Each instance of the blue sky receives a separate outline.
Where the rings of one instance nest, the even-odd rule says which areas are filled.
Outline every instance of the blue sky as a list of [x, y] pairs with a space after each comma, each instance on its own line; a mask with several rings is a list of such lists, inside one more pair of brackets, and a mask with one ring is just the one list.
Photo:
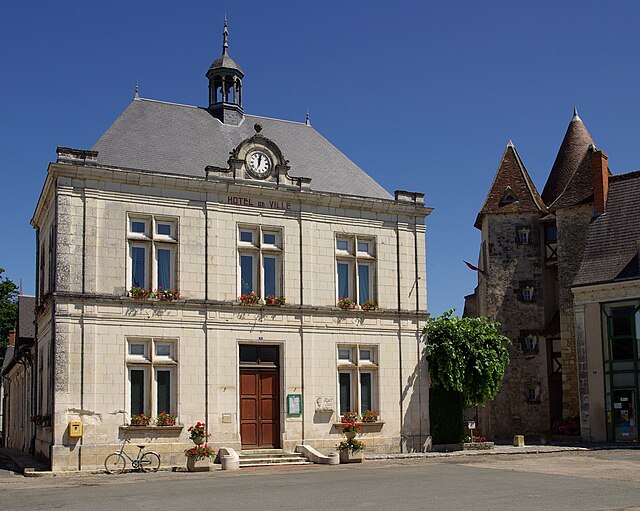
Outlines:
[[476, 261], [480, 234], [473, 226], [508, 140], [512, 138], [536, 186], [541, 192], [575, 105], [599, 148], [606, 150], [614, 174], [639, 169], [638, 146], [640, 131], [639, 3], [631, 1], [441, 1], [355, 2], [324, 0], [320, 2], [286, 1], [101, 2], [89, 1], [5, 2], [0, 20], [0, 43], [3, 73], [0, 79], [0, 141], [3, 199], [0, 204], [4, 234], [0, 265], [16, 283], [22, 278], [27, 294], [34, 291], [34, 234], [29, 224], [50, 161], [54, 160], [57, 145], [89, 149], [132, 99], [135, 81], [139, 80], [141, 97], [204, 106], [207, 98], [205, 70], [220, 53], [223, 16], [229, 18], [230, 54], [245, 70], [243, 101], [246, 113], [303, 121], [308, 107], [313, 126], [390, 191], [397, 189], [424, 191], [427, 204], [436, 209], [427, 220], [428, 306], [434, 315], [453, 307], [462, 310], [463, 296], [473, 291], [476, 277], [461, 261]]

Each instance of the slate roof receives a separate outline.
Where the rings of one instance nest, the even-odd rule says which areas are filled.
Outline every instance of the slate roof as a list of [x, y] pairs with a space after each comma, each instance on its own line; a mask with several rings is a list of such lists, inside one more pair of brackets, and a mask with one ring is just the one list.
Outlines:
[[228, 167], [229, 152], [235, 148], [244, 140], [255, 134], [254, 123], [260, 123], [263, 129], [261, 133], [279, 146], [285, 158], [289, 160], [291, 177], [311, 177], [311, 189], [317, 191], [383, 199], [394, 199], [391, 195], [364, 171], [355, 164], [312, 127], [303, 123], [246, 115], [238, 126], [221, 123], [204, 108], [135, 98], [91, 149], [98, 151], [97, 162], [101, 165], [205, 178], [205, 166]]
[[638, 262], [638, 254], [640, 238], [640, 171], [617, 175], [609, 177], [609, 189], [606, 208], [606, 212], [593, 221], [590, 225], [583, 257], [579, 271], [574, 281], [575, 286], [614, 281], [619, 279], [640, 278]]
[[582, 162], [590, 145], [594, 143], [586, 127], [574, 109], [574, 115], [568, 127], [541, 196], [545, 204], [550, 205], [562, 194], [565, 188]]
[[[505, 149], [499, 166], [488, 194], [478, 216], [475, 226], [480, 229], [480, 218], [483, 214], [506, 213], [521, 213], [528, 212], [539, 213], [546, 213], [547, 209], [536, 189], [515, 147], [510, 141]], [[502, 203], [506, 194], [512, 194], [517, 200], [507, 204]]]
[[208, 71], [213, 71], [222, 68], [227, 69], [236, 70], [244, 76], [244, 73], [238, 64], [227, 54], [223, 53], [220, 57], [216, 58], [212, 63]]
[[31, 296], [21, 295], [18, 298], [18, 326], [17, 337], [20, 339], [35, 339], [35, 297]]

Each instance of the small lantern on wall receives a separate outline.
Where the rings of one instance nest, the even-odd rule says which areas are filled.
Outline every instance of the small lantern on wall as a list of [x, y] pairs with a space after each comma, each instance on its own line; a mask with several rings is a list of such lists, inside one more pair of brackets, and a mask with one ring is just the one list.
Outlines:
[[532, 286], [526, 286], [522, 288], [522, 295], [523, 301], [528, 302], [529, 302], [533, 301], [534, 293], [534, 287]]
[[526, 228], [522, 228], [518, 230], [518, 239], [520, 244], [528, 244], [529, 242], [529, 235], [530, 229]]

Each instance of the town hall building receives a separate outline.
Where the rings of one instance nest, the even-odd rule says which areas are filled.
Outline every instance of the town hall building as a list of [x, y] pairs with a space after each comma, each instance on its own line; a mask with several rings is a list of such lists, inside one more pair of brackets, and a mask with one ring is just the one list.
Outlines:
[[[401, 191], [390, 194], [307, 123], [248, 115], [243, 108], [243, 70], [229, 55], [226, 21], [222, 53], [207, 70], [208, 102], [203, 108], [141, 98], [138, 94], [91, 149], [58, 148], [56, 161], [50, 164], [32, 222], [38, 246], [35, 346], [35, 414], [52, 417], [50, 425], [34, 427], [35, 454], [49, 460], [53, 470], [94, 469], [125, 439], [142, 442], [160, 453], [164, 464], [184, 465], [184, 449], [189, 446], [189, 425], [205, 421], [213, 448], [293, 450], [303, 443], [327, 454], [342, 438], [339, 421], [345, 412], [379, 412], [378, 422], [362, 424], [367, 453], [429, 450], [428, 379], [421, 332], [426, 320], [425, 218], [430, 212], [422, 193]], [[163, 411], [177, 418], [174, 426], [159, 426], [156, 419]], [[151, 416], [148, 426], [132, 426], [132, 416]]]

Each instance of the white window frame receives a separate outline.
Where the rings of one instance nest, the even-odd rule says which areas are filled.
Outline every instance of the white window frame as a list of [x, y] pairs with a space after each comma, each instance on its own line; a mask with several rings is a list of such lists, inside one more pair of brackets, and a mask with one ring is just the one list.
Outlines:
[[[178, 272], [178, 262], [179, 253], [178, 249], [179, 233], [178, 219], [152, 215], [141, 215], [130, 212], [127, 216], [127, 237], [128, 253], [126, 269], [126, 285], [128, 290], [133, 287], [133, 268], [132, 247], [140, 247], [145, 248], [145, 284], [143, 289], [158, 290], [158, 249], [166, 249], [170, 251], [170, 284], [169, 289], [179, 289]], [[171, 228], [171, 235], [163, 235], [157, 233], [158, 224], [169, 224]], [[145, 222], [145, 233], [137, 233], [132, 231], [133, 222]]]
[[[238, 225], [237, 230], [237, 284], [238, 296], [242, 296], [242, 279], [241, 256], [253, 256], [252, 269], [252, 275], [254, 291], [262, 298], [266, 298], [265, 279], [266, 274], [264, 261], [266, 256], [275, 258], [275, 297], [284, 296], [284, 278], [284, 261], [282, 245], [283, 233], [282, 228], [271, 226], [256, 226]], [[275, 244], [264, 243], [264, 234], [272, 234], [276, 235]], [[252, 242], [241, 241], [241, 232], [252, 232]]]
[[[368, 344], [339, 344], [336, 346], [337, 388], [337, 409], [339, 414], [341, 414], [342, 405], [340, 401], [341, 397], [340, 378], [340, 374], [346, 373], [350, 374], [350, 385], [351, 411], [361, 414], [366, 410], [362, 408], [362, 401], [361, 374], [366, 373], [371, 374], [371, 405], [373, 411], [379, 411], [380, 402], [379, 399], [379, 376], [378, 371], [379, 367], [376, 362], [379, 351], [379, 346]], [[340, 359], [340, 350], [350, 350], [350, 360]], [[370, 359], [361, 359], [361, 350], [370, 350]]]
[[[144, 388], [143, 407], [145, 415], [156, 417], [159, 412], [166, 411], [173, 415], [178, 415], [178, 401], [177, 397], [178, 389], [178, 364], [177, 353], [178, 343], [177, 339], [155, 338], [137, 338], [133, 337], [126, 340], [126, 353], [125, 362], [127, 370], [126, 401], [126, 411], [131, 416], [131, 370], [144, 370]], [[170, 374], [170, 410], [157, 410], [158, 386], [158, 370], [168, 370]], [[145, 355], [130, 355], [131, 344], [145, 344]], [[156, 355], [156, 349], [157, 345], [170, 345], [170, 356]]]
[[[376, 238], [364, 235], [348, 235], [341, 233], [335, 235], [335, 290], [336, 302], [342, 298], [347, 298], [360, 305], [366, 301], [360, 294], [360, 278], [359, 265], [367, 265], [369, 268], [369, 301], [377, 302], [377, 261], [375, 257]], [[340, 296], [339, 275], [338, 264], [348, 264], [348, 272], [349, 296], [346, 297]], [[338, 241], [347, 241], [348, 245], [348, 251], [338, 248]], [[360, 243], [368, 243], [367, 251], [360, 251]]]

